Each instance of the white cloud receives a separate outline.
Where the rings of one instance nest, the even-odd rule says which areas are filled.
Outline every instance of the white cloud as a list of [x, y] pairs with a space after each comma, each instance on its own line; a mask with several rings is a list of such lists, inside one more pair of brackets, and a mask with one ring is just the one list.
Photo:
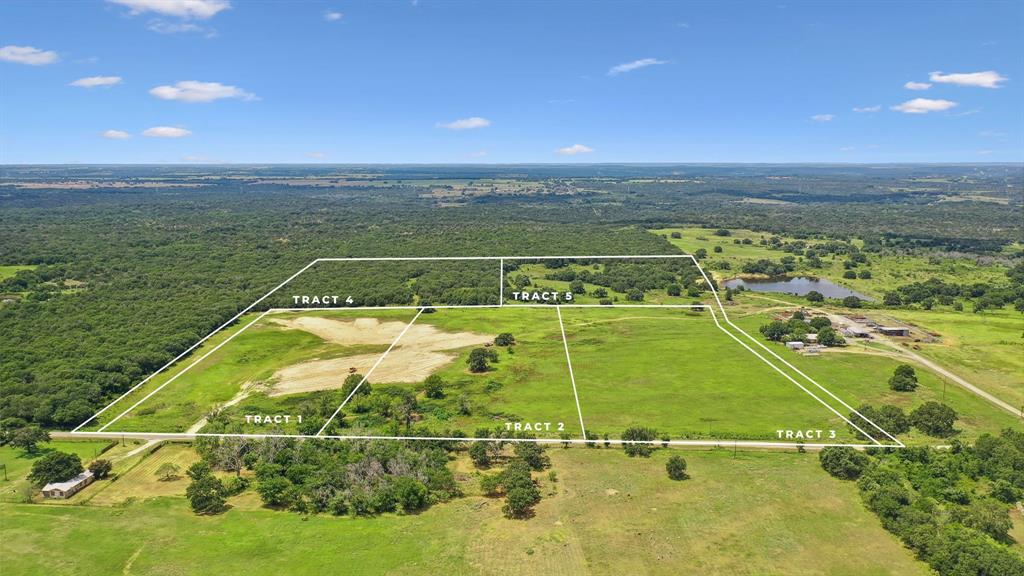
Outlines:
[[818, 114], [810, 117], [813, 121], [818, 122], [827, 122], [831, 121], [836, 117], [832, 114]]
[[932, 72], [929, 78], [932, 82], [953, 84], [963, 86], [971, 86], [989, 88], [999, 88], [1001, 83], [1007, 81], [1006, 77], [1001, 76], [997, 71], [988, 71], [969, 73], [958, 73], [944, 74], [941, 72]]
[[656, 58], [645, 58], [617, 65], [609, 69], [607, 73], [608, 76], [615, 76], [620, 74], [629, 72], [646, 67], [657, 65], [667, 64], [669, 61], [654, 59]]
[[328, 21], [337, 21], [343, 19], [343, 13], [336, 11], [329, 11], [324, 14], [324, 19]]
[[52, 51], [46, 51], [30, 46], [25, 46], [7, 45], [0, 48], [0, 60], [16, 63], [30, 65], [44, 65], [53, 63], [58, 60], [58, 56], [56, 52]]
[[103, 138], [118, 140], [128, 139], [132, 136], [127, 132], [119, 130], [110, 129], [100, 133]]
[[891, 109], [897, 111], [910, 114], [924, 114], [934, 112], [947, 110], [957, 106], [956, 102], [940, 99], [915, 98], [898, 105], [892, 106]]
[[436, 127], [445, 128], [451, 130], [464, 130], [481, 128], [491, 126], [491, 121], [481, 117], [469, 117], [471, 118], [459, 119], [446, 123], [438, 123]]
[[193, 19], [207, 19], [226, 9], [230, 8], [230, 2], [226, 0], [107, 0], [110, 2], [128, 7], [133, 15], [149, 11], [176, 17]]
[[1007, 133], [991, 130], [984, 130], [979, 132], [978, 136], [989, 138], [1005, 138]]
[[992, 154], [992, 150], [978, 150], [976, 153], [979, 155], [988, 155]]
[[933, 84], [922, 82], [909, 81], [904, 84], [904, 88], [917, 91], [926, 90], [930, 88]]
[[158, 86], [149, 91], [152, 95], [165, 100], [174, 100], [192, 103], [203, 103], [228, 98], [236, 98], [246, 100], [257, 100], [256, 96], [239, 88], [214, 82], [188, 81], [181, 81], [172, 86]]
[[190, 22], [169, 22], [165, 20], [157, 18], [148, 22], [147, 27], [150, 30], [162, 34], [191, 33], [206, 32], [211, 35], [216, 33], [212, 28], [206, 28]]
[[852, 146], [844, 146], [839, 148], [840, 151], [848, 152], [849, 151], [854, 151], [856, 147]]
[[219, 163], [220, 161], [215, 158], [199, 154], [189, 154], [181, 157], [182, 162], [197, 163]]
[[306, 152], [305, 156], [309, 158], [318, 160], [326, 158], [326, 153], [318, 151]]
[[92, 76], [78, 79], [68, 84], [71, 86], [88, 88], [97, 87], [104, 87], [116, 85], [122, 83], [122, 78], [118, 76]]
[[170, 138], [179, 138], [191, 135], [191, 131], [180, 127], [158, 126], [147, 129], [141, 133], [147, 137]]
[[852, 110], [857, 113], [871, 113], [880, 111], [882, 107], [881, 105], [873, 105], [875, 106], [854, 107]]
[[478, 158], [487, 156], [488, 152], [485, 150], [478, 150], [480, 151], [475, 151], [468, 154], [467, 155], [468, 157], [473, 158]]
[[560, 155], [575, 155], [585, 153], [589, 153], [594, 152], [594, 149], [582, 144], [574, 144], [570, 146], [557, 149], [556, 153]]

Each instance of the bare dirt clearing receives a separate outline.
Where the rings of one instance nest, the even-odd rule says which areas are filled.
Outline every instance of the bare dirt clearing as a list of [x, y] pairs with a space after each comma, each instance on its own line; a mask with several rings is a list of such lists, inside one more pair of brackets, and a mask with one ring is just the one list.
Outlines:
[[[466, 332], [446, 332], [428, 324], [416, 324], [409, 329], [371, 375], [370, 382], [407, 383], [420, 382], [435, 371], [454, 360], [458, 355], [447, 351], [484, 344], [493, 340], [493, 336]], [[276, 396], [340, 388], [347, 374], [354, 371], [365, 375], [380, 358], [380, 354], [362, 354], [338, 358], [312, 360], [284, 368], [275, 373], [269, 395]], [[392, 344], [407, 326], [405, 322], [391, 321], [382, 322], [375, 318], [360, 318], [353, 320], [342, 320], [314, 317], [301, 317], [288, 320], [274, 318], [273, 323], [288, 328], [307, 331], [329, 342], [345, 346]]]

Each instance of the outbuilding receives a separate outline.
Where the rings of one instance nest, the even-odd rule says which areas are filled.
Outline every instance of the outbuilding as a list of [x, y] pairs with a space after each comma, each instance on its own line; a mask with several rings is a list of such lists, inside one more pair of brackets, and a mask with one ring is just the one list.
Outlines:
[[881, 334], [889, 336], [899, 336], [906, 337], [910, 335], [910, 329], [906, 327], [896, 326], [880, 326], [875, 329]]
[[66, 481], [50, 483], [44, 486], [42, 490], [44, 497], [58, 499], [67, 499], [93, 482], [94, 479], [92, 471], [87, 470]]
[[795, 350], [800, 350], [804, 348], [804, 342], [800, 341], [790, 341], [785, 343], [785, 345], [788, 349]]

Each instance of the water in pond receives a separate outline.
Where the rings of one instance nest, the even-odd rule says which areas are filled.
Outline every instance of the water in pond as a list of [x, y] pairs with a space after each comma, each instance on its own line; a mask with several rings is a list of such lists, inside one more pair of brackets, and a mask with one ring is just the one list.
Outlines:
[[759, 279], [746, 279], [736, 278], [725, 282], [725, 287], [734, 289], [742, 286], [746, 289], [759, 292], [783, 293], [803, 296], [812, 291], [817, 291], [827, 298], [841, 299], [850, 296], [855, 296], [861, 300], [872, 301], [872, 298], [831, 282], [826, 279], [803, 277], [795, 277], [791, 278]]

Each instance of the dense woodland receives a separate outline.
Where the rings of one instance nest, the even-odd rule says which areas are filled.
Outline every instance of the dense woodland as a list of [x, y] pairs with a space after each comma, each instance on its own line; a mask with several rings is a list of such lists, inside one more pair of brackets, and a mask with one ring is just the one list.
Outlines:
[[[62, 429], [74, 426], [316, 257], [619, 253], [653, 254], [677, 252], [665, 239], [644, 232], [646, 227], [688, 223], [830, 238], [839, 243], [816, 242], [818, 252], [844, 249], [843, 238], [869, 236], [876, 245], [961, 250], [991, 255], [1021, 237], [1021, 170], [1009, 165], [847, 167], [607, 166], [433, 167], [4, 167], [0, 188], [0, 265], [37, 265], [0, 282], [5, 301], [0, 307], [0, 416]], [[365, 283], [368, 303], [409, 301], [413, 291], [407, 280], [413, 274], [417, 296], [425, 302], [486, 303], [496, 298], [491, 277], [471, 267], [404, 269], [408, 274], [368, 273], [346, 281]], [[429, 193], [442, 178], [504, 178], [540, 181], [543, 192], [441, 199]], [[644, 289], [631, 280], [641, 271], [621, 268], [585, 279], [602, 286]], [[296, 176], [339, 182], [352, 178], [374, 184], [342, 186], [280, 183]], [[88, 180], [96, 186], [87, 190], [47, 187]], [[990, 201], [944, 201], [958, 195], [987, 197]], [[681, 271], [684, 290], [696, 286], [691, 272]], [[917, 299], [920, 289], [900, 289], [901, 298]], [[662, 289], [668, 278], [650, 275], [650, 284]], [[322, 280], [314, 268], [302, 281]]]
[[1009, 515], [1010, 505], [1022, 498], [1024, 483], [1024, 434], [1006, 429], [1000, 436], [982, 435], [972, 447], [953, 440], [951, 449], [911, 448], [892, 451], [872, 449], [869, 456], [847, 448], [827, 448], [820, 453], [822, 468], [840, 479], [855, 480], [865, 505], [878, 516], [885, 528], [896, 535], [924, 561], [942, 575], [985, 575], [1024, 576], [1024, 560], [1010, 549], [1012, 522]]

